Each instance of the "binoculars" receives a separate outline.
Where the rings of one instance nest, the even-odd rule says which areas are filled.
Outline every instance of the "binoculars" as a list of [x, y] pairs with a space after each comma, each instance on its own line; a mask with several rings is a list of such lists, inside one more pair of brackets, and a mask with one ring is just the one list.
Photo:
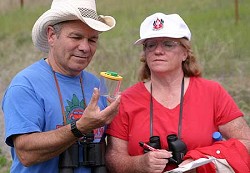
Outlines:
[[[168, 147], [169, 151], [172, 151], [173, 156], [172, 158], [178, 162], [175, 164], [180, 164], [183, 160], [183, 158], [187, 152], [187, 148], [185, 143], [174, 134], [172, 134], [167, 136]], [[171, 159], [170, 162], [171, 164]]]
[[[172, 134], [167, 136], [168, 150], [171, 151], [173, 156], [172, 159], [169, 159], [169, 163], [173, 163], [179, 165], [183, 160], [183, 158], [187, 152], [187, 148], [185, 143], [174, 134]], [[156, 149], [161, 149], [160, 137], [158, 136], [151, 136], [149, 140], [149, 142], [147, 142], [148, 145]], [[149, 151], [148, 149], [144, 149], [144, 153], [147, 153]]]
[[99, 143], [93, 143], [91, 139], [89, 138], [87, 139], [83, 139], [79, 142], [75, 143], [62, 153], [59, 157], [59, 173], [74, 173], [74, 169], [83, 166], [91, 168], [91, 173], [106, 173], [107, 171], [105, 165], [105, 153], [106, 145], [105, 141], [103, 141]]

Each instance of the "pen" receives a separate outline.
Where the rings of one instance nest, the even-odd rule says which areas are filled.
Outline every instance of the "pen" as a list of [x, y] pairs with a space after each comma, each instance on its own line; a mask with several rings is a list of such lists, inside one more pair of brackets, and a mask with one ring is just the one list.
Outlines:
[[[145, 149], [147, 149], [151, 151], [157, 151], [159, 150], [143, 142], [139, 142], [139, 145]], [[173, 161], [171, 162], [177, 163], [177, 161], [171, 157], [166, 159], [170, 160], [168, 161]]]
[[158, 150], [154, 148], [143, 142], [139, 142], [139, 145], [145, 149], [147, 149], [151, 151], [156, 151]]

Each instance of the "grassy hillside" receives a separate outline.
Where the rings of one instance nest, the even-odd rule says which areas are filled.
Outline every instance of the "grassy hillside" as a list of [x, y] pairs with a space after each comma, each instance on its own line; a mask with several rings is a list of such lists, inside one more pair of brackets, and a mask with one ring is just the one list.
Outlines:
[[[203, 69], [203, 76], [209, 79], [213, 79], [219, 81], [230, 93], [246, 115], [250, 114], [250, 81], [248, 80], [250, 75], [250, 37], [249, 33], [250, 25], [250, 0], [239, 0], [239, 14], [240, 18], [237, 24], [235, 22], [235, 16], [234, 1], [222, 0], [205, 0], [201, 1], [185, 0], [155, 0], [151, 1], [147, 0], [100, 0], [96, 2], [99, 14], [111, 15], [115, 17], [117, 21], [116, 28], [106, 33], [101, 34], [99, 48], [94, 59], [88, 68], [88, 70], [98, 75], [100, 71], [104, 71], [109, 70], [116, 71], [124, 77], [122, 85], [122, 90], [133, 84], [137, 81], [137, 70], [140, 64], [138, 56], [141, 48], [133, 45], [133, 42], [139, 38], [139, 28], [141, 23], [145, 17], [155, 12], [173, 13], [177, 13], [181, 15], [191, 29], [192, 35], [192, 42], [195, 53], [198, 57]], [[36, 0], [35, 3], [31, 0], [26, 0], [23, 9], [19, 9], [19, 0], [0, 1], [0, 97], [14, 75], [23, 68], [44, 56], [45, 56], [34, 48], [31, 41], [31, 30], [34, 23], [44, 10], [50, 7], [50, 0]], [[245, 117], [249, 121], [249, 116]], [[3, 130], [2, 125], [0, 130]]]
[[[147, 2], [142, 0], [130, 1], [101, 0], [96, 4], [100, 14], [105, 14], [114, 16], [117, 20], [117, 24], [116, 28], [109, 32], [101, 34], [99, 49], [93, 62], [100, 62], [98, 63], [92, 63], [90, 69], [97, 72], [108, 69], [116, 71], [122, 74], [125, 78], [123, 85], [124, 89], [136, 81], [137, 77], [136, 71], [139, 64], [138, 57], [140, 47], [133, 46], [133, 42], [139, 37], [139, 27], [142, 20], [147, 16], [155, 12], [159, 11], [167, 13], [178, 13], [182, 16], [189, 26], [192, 32], [192, 40], [194, 49], [199, 58], [200, 62], [204, 68], [204, 77], [211, 78], [221, 81], [229, 90], [235, 82], [239, 84], [242, 77], [244, 82], [249, 73], [249, 59], [250, 51], [248, 48], [250, 38], [247, 33], [250, 27], [250, 17], [248, 14], [250, 7], [250, 1], [240, 1], [239, 5], [240, 19], [237, 25], [235, 24], [234, 9], [234, 2], [225, 0], [194, 2], [190, 0], [182, 0], [168, 1], [156, 0]], [[30, 32], [36, 19], [43, 11], [49, 7], [49, 1], [43, 5], [40, 4], [31, 6], [31, 2], [27, 1], [22, 11], [16, 7], [5, 12], [0, 16], [1, 28], [0, 27], [1, 51], [0, 58], [2, 66], [7, 67], [5, 63], [12, 65], [8, 72], [0, 73], [7, 82], [14, 73], [40, 57], [41, 53], [33, 49], [31, 42]], [[240, 87], [246, 86], [248, 84], [244, 84]], [[129, 64], [122, 66], [120, 64]]]

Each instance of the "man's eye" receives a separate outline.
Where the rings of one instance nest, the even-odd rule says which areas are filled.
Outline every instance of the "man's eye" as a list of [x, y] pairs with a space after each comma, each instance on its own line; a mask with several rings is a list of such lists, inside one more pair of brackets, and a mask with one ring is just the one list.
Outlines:
[[89, 39], [89, 42], [94, 43], [98, 42], [97, 41], [96, 39]]
[[69, 38], [77, 40], [81, 39], [81, 37], [77, 36], [72, 36]]

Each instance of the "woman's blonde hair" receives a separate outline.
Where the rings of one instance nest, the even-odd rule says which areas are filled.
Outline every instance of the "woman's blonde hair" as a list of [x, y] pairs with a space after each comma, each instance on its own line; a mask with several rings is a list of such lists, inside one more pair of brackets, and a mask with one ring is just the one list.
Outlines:
[[[184, 76], [189, 77], [197, 77], [201, 76], [201, 70], [196, 58], [192, 50], [191, 46], [191, 42], [184, 38], [183, 37], [180, 41], [181, 45], [187, 50], [188, 54], [188, 55], [185, 61], [183, 61], [182, 65], [183, 73], [184, 71]], [[139, 81], [146, 81], [150, 79], [151, 75], [151, 73], [146, 61], [145, 52], [144, 50], [141, 54], [140, 59], [140, 60], [142, 63], [142, 64], [139, 70]]]

